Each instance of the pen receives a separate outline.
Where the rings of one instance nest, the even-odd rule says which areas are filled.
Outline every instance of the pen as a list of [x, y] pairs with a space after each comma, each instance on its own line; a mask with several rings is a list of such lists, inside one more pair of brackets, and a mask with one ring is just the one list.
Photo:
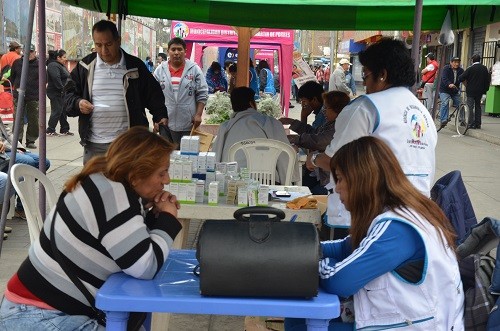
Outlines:
[[295, 222], [298, 216], [299, 215], [295, 214], [291, 217], [290, 222]]

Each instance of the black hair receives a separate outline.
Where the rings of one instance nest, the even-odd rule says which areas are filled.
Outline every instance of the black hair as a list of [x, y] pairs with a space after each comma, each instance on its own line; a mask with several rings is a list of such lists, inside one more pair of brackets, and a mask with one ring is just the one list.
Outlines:
[[181, 45], [185, 51], [187, 47], [187, 46], [185, 42], [182, 38], [176, 37], [174, 38], [172, 38], [168, 43], [168, 48], [166, 49], [170, 49], [171, 45], [176, 44]]
[[254, 102], [254, 98], [255, 94], [254, 90], [248, 87], [243, 86], [241, 87], [237, 87], [232, 90], [230, 98], [233, 110], [235, 112], [243, 111], [251, 107], [252, 107], [251, 102]]
[[410, 52], [402, 41], [389, 38], [382, 38], [381, 40], [371, 45], [365, 50], [359, 53], [359, 61], [364, 67], [368, 68], [375, 78], [378, 78], [382, 73], [385, 69], [387, 73], [387, 81], [395, 87], [400, 86], [413, 86], [416, 81], [416, 74], [414, 66], [414, 62], [410, 55]]
[[234, 62], [227, 60], [229, 61], [225, 61], [224, 64], [224, 68], [225, 70], [229, 68]]
[[164, 53], [160, 53], [162, 52], [158, 53], [159, 58], [160, 56], [165, 62], [167, 59], [167, 55]]
[[48, 53], [49, 59], [57, 60], [58, 57], [61, 57], [65, 55], [66, 53], [66, 51], [62, 49], [58, 49], [60, 50], [49, 50]]
[[237, 64], [233, 63], [229, 66], [228, 71], [231, 73], [236, 73], [237, 71]]
[[426, 57], [427, 57], [431, 60], [435, 60], [435, 56], [434, 53], [428, 53]]
[[221, 71], [221, 66], [217, 61], [213, 61], [211, 65], [210, 64], [210, 69], [213, 71]]
[[151, 57], [149, 56], [147, 56], [145, 60], [147, 61], [151, 60]]
[[471, 58], [472, 61], [475, 62], [480, 62], [481, 58], [481, 56], [480, 55], [476, 53], [477, 54], [473, 54]]
[[264, 68], [266, 69], [270, 69], [267, 61], [266, 60], [263, 60], [259, 61], [259, 62], [258, 66], [260, 70], [259, 71]]
[[99, 21], [93, 25], [92, 31], [92, 35], [93, 35], [95, 31], [100, 32], [110, 31], [114, 40], [118, 40], [119, 38], [119, 34], [117, 29], [116, 24], [111, 21], [105, 20], [101, 20]]
[[312, 100], [315, 96], [319, 102], [323, 103], [322, 95], [324, 92], [323, 86], [320, 84], [314, 81], [307, 81], [299, 88], [297, 96], [298, 99], [304, 98], [310, 100]]

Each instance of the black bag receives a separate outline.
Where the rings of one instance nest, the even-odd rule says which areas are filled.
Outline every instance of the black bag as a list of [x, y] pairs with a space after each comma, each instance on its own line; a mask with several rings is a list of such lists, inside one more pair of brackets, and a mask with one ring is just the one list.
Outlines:
[[[0, 153], [0, 171], [8, 170], [7, 169], [8, 167], [10, 162], [10, 158], [9, 155], [4, 152], [2, 153]], [[1, 122], [0, 125], [3, 125]]]
[[[235, 220], [207, 220], [202, 226], [198, 240], [196, 256], [200, 264], [200, 291], [202, 295], [221, 296], [282, 297], [312, 297], [317, 295], [318, 289], [318, 265], [321, 255], [318, 232], [313, 223], [279, 222], [286, 216], [282, 210], [270, 207], [248, 207], [237, 210], [234, 214]], [[269, 218], [268, 214], [277, 215], [273, 218]], [[249, 217], [243, 216], [250, 213]]]

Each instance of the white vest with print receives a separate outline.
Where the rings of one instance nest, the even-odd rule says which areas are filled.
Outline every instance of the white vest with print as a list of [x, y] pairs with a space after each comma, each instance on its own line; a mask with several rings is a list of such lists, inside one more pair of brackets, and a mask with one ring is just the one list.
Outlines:
[[411, 330], [460, 331], [464, 330], [464, 294], [457, 261], [453, 250], [446, 244], [446, 250], [443, 245], [444, 239], [430, 223], [418, 216], [418, 219], [411, 222], [390, 210], [378, 216], [372, 223], [368, 232], [377, 222], [388, 219], [403, 222], [410, 225], [417, 230], [425, 245], [425, 259], [424, 268], [421, 280], [417, 283], [409, 283], [393, 271], [382, 275], [368, 283], [354, 295], [356, 330], [384, 330], [388, 329]]
[[435, 173], [435, 149], [437, 142], [437, 130], [429, 112], [417, 98], [405, 87], [390, 88], [383, 93], [375, 93], [365, 95], [372, 101], [378, 112], [379, 119], [371, 135], [379, 138], [387, 143], [396, 156], [403, 171], [412, 184], [425, 195], [430, 197], [430, 192]]
[[[365, 95], [360, 97], [369, 99], [375, 107], [377, 112], [375, 115], [376, 123], [374, 127], [369, 129], [369, 135], [382, 139], [391, 149], [398, 160], [403, 171], [412, 184], [421, 192], [429, 197], [435, 174], [435, 149], [437, 142], [437, 130], [429, 112], [417, 98], [406, 87], [396, 87], [384, 91]], [[328, 201], [328, 215], [327, 224], [334, 226], [350, 226], [350, 214], [340, 202], [338, 194], [329, 194]]]

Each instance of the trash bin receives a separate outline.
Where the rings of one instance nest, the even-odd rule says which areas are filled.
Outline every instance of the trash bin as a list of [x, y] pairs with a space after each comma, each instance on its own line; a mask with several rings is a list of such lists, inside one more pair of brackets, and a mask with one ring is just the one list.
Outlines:
[[486, 99], [485, 112], [488, 114], [493, 114], [500, 115], [500, 86], [496, 85], [492, 85], [489, 89], [486, 94]]

